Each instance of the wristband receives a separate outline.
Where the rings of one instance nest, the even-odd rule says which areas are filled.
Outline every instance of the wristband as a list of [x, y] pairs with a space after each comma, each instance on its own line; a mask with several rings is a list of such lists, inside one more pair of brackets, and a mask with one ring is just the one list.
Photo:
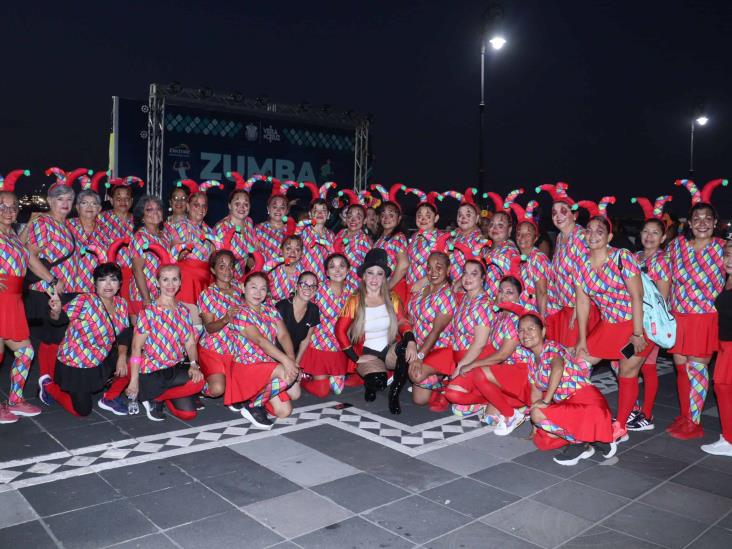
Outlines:
[[134, 356], [129, 358], [129, 363], [132, 365], [141, 365], [143, 361], [143, 357], [139, 356]]
[[643, 336], [642, 332], [641, 334], [637, 334], [633, 333], [632, 336], [635, 337], [643, 337]]
[[411, 342], [415, 342], [415, 338], [413, 333], [412, 331], [408, 331], [403, 334], [401, 339], [403, 344], [406, 346], [407, 344]]
[[352, 361], [354, 362], [354, 363], [358, 361], [358, 356], [355, 352], [352, 347], [343, 350], [344, 354]]
[[550, 402], [546, 402], [546, 401], [542, 399], [541, 402], [546, 405], [549, 406], [551, 403]]

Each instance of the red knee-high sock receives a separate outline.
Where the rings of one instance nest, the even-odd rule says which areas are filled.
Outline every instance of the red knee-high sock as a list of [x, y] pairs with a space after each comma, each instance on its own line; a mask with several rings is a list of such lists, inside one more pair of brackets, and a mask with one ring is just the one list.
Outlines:
[[71, 397], [68, 393], [62, 390], [58, 385], [51, 381], [44, 386], [45, 390], [52, 396], [54, 400], [70, 413], [75, 416], [80, 417], [74, 408]]
[[616, 420], [620, 423], [621, 426], [625, 426], [629, 415], [635, 405], [638, 395], [639, 390], [638, 385], [638, 378], [636, 377], [631, 378], [619, 377], [618, 382], [619, 386], [618, 405]]
[[487, 404], [485, 397], [475, 388], [473, 388], [468, 392], [459, 391], [448, 387], [445, 391], [445, 396], [449, 402], [456, 404], [468, 405], [473, 404]]
[[166, 401], [172, 399], [181, 398], [195, 395], [200, 393], [205, 383], [203, 380], [197, 383], [189, 380], [188, 382], [183, 385], [169, 389], [153, 400], [160, 401]]
[[677, 389], [680, 407], [680, 415], [686, 418], [690, 418], [690, 396], [691, 388], [686, 368], [687, 368], [686, 363], [676, 366], [677, 374]]
[[113, 400], [121, 395], [129, 383], [130, 379], [128, 375], [127, 377], [115, 377], [112, 383], [108, 389], [103, 395], [104, 400]]
[[718, 408], [723, 437], [727, 442], [732, 443], [732, 384], [715, 384], [714, 387]]
[[302, 380], [300, 383], [302, 388], [309, 393], [319, 398], [323, 398], [327, 397], [330, 392], [330, 386], [329, 379], [312, 379]]
[[646, 363], [641, 367], [641, 371], [643, 378], [644, 390], [643, 388], [644, 397], [642, 411], [647, 418], [651, 418], [653, 413], [653, 409], [658, 391], [659, 383], [656, 363]]
[[538, 450], [546, 451], [560, 448], [568, 444], [568, 440], [558, 437], [551, 436], [548, 432], [538, 428], [533, 438], [533, 441]]
[[198, 412], [194, 409], [189, 411], [183, 410], [176, 408], [171, 400], [166, 400], [165, 403], [169, 411], [176, 417], [183, 420], [190, 420], [195, 418]]
[[487, 378], [482, 368], [476, 368], [471, 371], [473, 381], [477, 390], [481, 393], [489, 403], [496, 407], [501, 414], [507, 418], [513, 417], [514, 409], [507, 401], [501, 389]]
[[57, 355], [59, 345], [55, 344], [40, 343], [38, 350], [38, 359], [40, 375], [48, 375], [52, 378], [54, 377], [56, 357]]

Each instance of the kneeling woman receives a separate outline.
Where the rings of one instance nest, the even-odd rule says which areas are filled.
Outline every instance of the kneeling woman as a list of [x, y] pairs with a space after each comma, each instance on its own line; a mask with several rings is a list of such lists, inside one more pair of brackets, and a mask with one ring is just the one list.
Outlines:
[[[157, 282], [160, 289], [160, 296], [139, 313], [133, 337], [130, 364], [130, 383], [127, 389], [127, 395], [142, 402], [149, 419], [160, 422], [164, 419], [163, 402], [174, 416], [184, 420], [196, 418], [196, 407], [194, 397], [203, 389], [204, 379], [197, 362], [197, 352], [194, 331], [188, 306], [176, 300], [175, 296], [181, 287], [180, 269], [175, 265], [163, 263], [158, 272]], [[184, 362], [186, 356], [190, 361], [189, 365]]]
[[59, 327], [68, 325], [58, 351], [53, 375], [42, 375], [39, 380], [41, 401], [50, 405], [49, 395], [69, 412], [77, 416], [88, 416], [92, 411], [94, 394], [100, 392], [112, 376], [116, 378], [108, 392], [99, 402], [100, 407], [117, 415], [127, 415], [127, 401], [119, 396], [127, 383], [127, 354], [131, 333], [129, 325], [127, 301], [117, 295], [121, 286], [122, 274], [120, 267], [113, 263], [102, 263], [93, 270], [94, 293], [83, 293], [74, 298], [64, 309], [59, 296], [55, 294], [49, 301], [51, 324]]
[[[299, 370], [290, 336], [276, 308], [266, 303], [269, 281], [263, 273], [255, 271], [247, 275], [244, 286], [244, 304], [230, 324], [234, 339], [231, 375], [227, 382], [224, 401], [226, 405], [244, 403], [240, 413], [257, 428], [264, 429], [271, 427], [272, 423], [267, 416], [267, 411], [279, 418], [287, 418], [293, 410], [290, 401], [300, 397]], [[277, 347], [278, 342], [283, 350]]]
[[542, 320], [535, 314], [513, 305], [515, 312], [521, 315], [518, 331], [521, 345], [530, 351], [528, 369], [531, 388], [531, 419], [537, 429], [533, 439], [540, 451], [567, 447], [553, 460], [562, 465], [573, 465], [593, 455], [596, 449], [607, 459], [615, 454], [617, 446], [613, 441], [610, 411], [606, 399], [590, 381], [591, 365], [584, 360], [573, 358], [567, 348], [555, 342], [545, 340], [545, 328]]
[[356, 363], [356, 371], [364, 378], [366, 402], [375, 400], [376, 392], [386, 388], [387, 370], [395, 370], [389, 394], [389, 408], [392, 415], [401, 413], [399, 399], [400, 393], [408, 377], [408, 366], [417, 356], [416, 344], [402, 304], [396, 294], [389, 291], [388, 280], [391, 273], [386, 252], [376, 247], [368, 252], [357, 272], [361, 280], [357, 292], [348, 299], [336, 326], [336, 336], [341, 348], [349, 359]]

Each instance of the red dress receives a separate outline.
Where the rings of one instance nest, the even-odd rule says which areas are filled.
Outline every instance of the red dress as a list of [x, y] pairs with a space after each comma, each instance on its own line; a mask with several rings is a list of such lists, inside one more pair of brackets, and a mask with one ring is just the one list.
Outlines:
[[[231, 365], [232, 358], [232, 348], [235, 343], [235, 338], [231, 332], [231, 325], [227, 325], [215, 333], [204, 332], [198, 343], [198, 356], [203, 374], [207, 377], [214, 374], [226, 374]], [[212, 314], [216, 320], [222, 318], [230, 308], [241, 305], [243, 301], [239, 294], [231, 295], [224, 293], [217, 285], [211, 285], [200, 294], [197, 304], [201, 314]]]
[[211, 255], [216, 249], [216, 237], [212, 229], [204, 223], [196, 225], [187, 218], [171, 226], [174, 234], [173, 243], [178, 244], [186, 244], [190, 246], [190, 252], [178, 263], [181, 273], [181, 287], [176, 297], [181, 302], [195, 304], [201, 292], [210, 285], [212, 278], [208, 261]]
[[5, 287], [0, 293], [0, 339], [5, 340], [22, 341], [30, 337], [22, 295], [23, 280], [28, 266], [29, 254], [27, 249], [21, 242], [16, 234], [12, 231], [8, 233], [0, 233], [0, 281]]
[[347, 375], [348, 369], [348, 361], [341, 349], [335, 333], [337, 321], [351, 293], [345, 284], [340, 295], [334, 295], [330, 288], [329, 284], [325, 283], [320, 285], [313, 301], [318, 306], [320, 314], [320, 322], [314, 329], [311, 342], [305, 351], [301, 359], [301, 367], [303, 371], [314, 376], [328, 375], [339, 376]]
[[[133, 234], [133, 220], [132, 215], [125, 219], [120, 218], [111, 210], [99, 213], [98, 222], [106, 233], [107, 241], [111, 243], [118, 239], [127, 237], [131, 238]], [[122, 247], [117, 256], [117, 263], [120, 267], [122, 271], [122, 280], [119, 295], [129, 301], [130, 282], [133, 277], [131, 267], [132, 267], [130, 250], [126, 247]]]
[[[415, 338], [418, 348], [422, 346], [430, 332], [438, 315], [453, 315], [456, 308], [456, 301], [451, 288], [447, 284], [435, 292], [428, 294], [424, 292], [413, 294], [408, 306], [409, 315], [413, 325]], [[424, 364], [433, 368], [444, 375], [450, 375], [454, 369], [455, 364], [452, 354], [452, 335], [451, 324], [448, 324], [423, 360]]]

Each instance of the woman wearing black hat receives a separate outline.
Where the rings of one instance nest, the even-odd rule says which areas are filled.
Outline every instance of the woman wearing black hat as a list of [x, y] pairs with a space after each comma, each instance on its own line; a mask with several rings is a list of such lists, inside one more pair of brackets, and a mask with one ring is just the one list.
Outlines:
[[387, 369], [394, 369], [394, 375], [389, 394], [389, 407], [392, 414], [400, 414], [399, 396], [408, 376], [408, 364], [416, 358], [417, 352], [413, 334], [403, 306], [397, 295], [389, 291], [388, 280], [391, 273], [386, 252], [381, 248], [369, 250], [357, 272], [361, 280], [357, 292], [349, 298], [336, 325], [336, 336], [342, 349], [351, 361], [355, 362], [357, 371], [365, 380], [365, 400], [374, 401], [377, 391], [386, 388]]

